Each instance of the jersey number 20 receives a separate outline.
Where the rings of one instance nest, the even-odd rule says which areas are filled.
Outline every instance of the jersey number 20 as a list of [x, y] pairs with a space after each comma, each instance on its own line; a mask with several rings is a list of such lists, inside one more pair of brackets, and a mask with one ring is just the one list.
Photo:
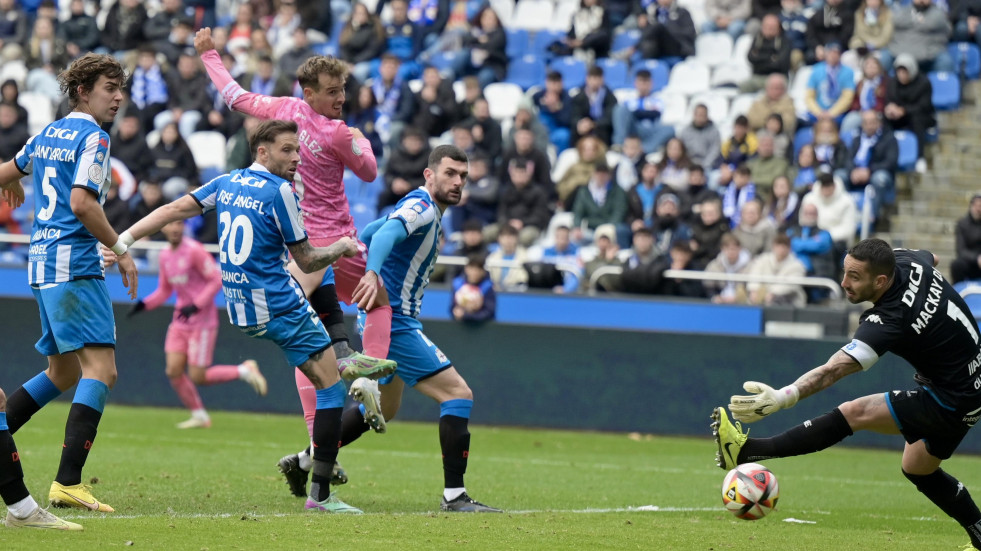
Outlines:
[[[238, 215], [233, 220], [229, 211], [222, 211], [219, 216], [219, 222], [221, 229], [219, 244], [220, 254], [220, 262], [230, 262], [237, 266], [242, 264], [248, 259], [253, 245], [254, 235], [252, 223], [246, 215]], [[241, 242], [237, 247], [236, 245], [240, 231], [241, 233]]]

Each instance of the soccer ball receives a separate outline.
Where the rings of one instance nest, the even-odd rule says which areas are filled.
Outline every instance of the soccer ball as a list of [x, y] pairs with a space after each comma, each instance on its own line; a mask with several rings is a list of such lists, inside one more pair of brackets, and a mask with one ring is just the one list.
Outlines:
[[756, 520], [765, 516], [775, 508], [779, 495], [778, 483], [774, 474], [768, 469], [762, 465], [754, 463], [747, 463], [730, 470], [726, 476], [722, 488], [722, 500], [727, 510], [739, 518], [746, 520]]
[[467, 311], [472, 312], [479, 310], [482, 306], [483, 302], [483, 295], [478, 286], [468, 283], [460, 287], [456, 292], [454, 296], [457, 305]]

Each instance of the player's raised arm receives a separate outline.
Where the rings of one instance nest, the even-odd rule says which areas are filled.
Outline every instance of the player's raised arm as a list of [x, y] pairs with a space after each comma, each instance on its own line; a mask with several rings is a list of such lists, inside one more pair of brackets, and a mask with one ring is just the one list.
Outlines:
[[232, 77], [225, 68], [215, 47], [210, 28], [204, 27], [196, 33], [194, 41], [195, 48], [201, 59], [209, 76], [226, 104], [231, 109], [264, 119], [273, 118], [279, 104], [287, 98], [267, 96], [250, 92], [241, 87]]
[[197, 201], [193, 195], [186, 195], [179, 199], [158, 208], [123, 232], [121, 238], [127, 246], [142, 238], [155, 233], [171, 222], [179, 220], [184, 220], [201, 214], [204, 209]]

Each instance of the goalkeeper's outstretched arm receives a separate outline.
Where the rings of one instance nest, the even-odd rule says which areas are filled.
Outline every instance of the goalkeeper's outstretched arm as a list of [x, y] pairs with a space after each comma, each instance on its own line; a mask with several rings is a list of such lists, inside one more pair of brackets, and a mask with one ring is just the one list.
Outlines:
[[842, 350], [838, 350], [826, 363], [811, 370], [802, 375], [793, 383], [799, 394], [799, 398], [804, 398], [821, 391], [831, 386], [844, 377], [863, 370], [860, 363]]

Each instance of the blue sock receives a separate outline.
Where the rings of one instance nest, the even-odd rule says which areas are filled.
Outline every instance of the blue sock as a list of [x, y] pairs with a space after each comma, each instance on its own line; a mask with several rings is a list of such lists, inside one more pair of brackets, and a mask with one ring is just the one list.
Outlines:
[[37, 404], [39, 408], [42, 407], [57, 397], [62, 393], [54, 384], [50, 379], [45, 372], [41, 372], [25, 383], [23, 387]]
[[315, 409], [343, 408], [347, 391], [343, 381], [339, 381], [328, 388], [316, 390], [317, 401]]
[[5, 431], [9, 430], [7, 423], [6, 414], [6, 412], [0, 412], [0, 431]]
[[83, 378], [78, 383], [74, 397], [73, 402], [83, 404], [95, 410], [101, 414], [104, 410], [110, 391], [108, 387], [104, 382], [94, 379]]
[[469, 419], [474, 400], [466, 399], [453, 399], [440, 404], [440, 417], [450, 415], [460, 417], [465, 419]]

